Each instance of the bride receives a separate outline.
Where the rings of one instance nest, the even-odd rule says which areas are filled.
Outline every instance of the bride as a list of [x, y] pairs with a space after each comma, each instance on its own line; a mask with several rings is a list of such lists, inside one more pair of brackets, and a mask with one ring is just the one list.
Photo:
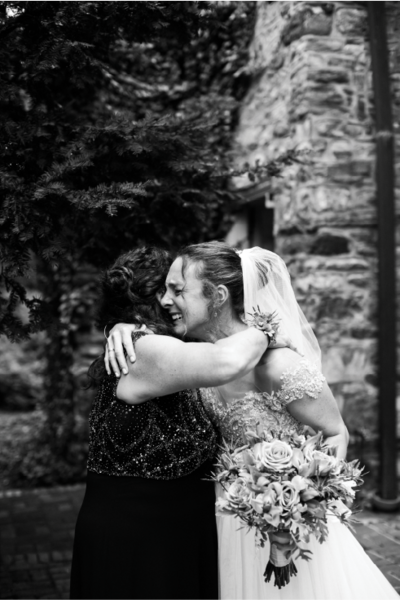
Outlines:
[[[255, 368], [231, 383], [203, 390], [203, 403], [224, 438], [240, 440], [245, 430], [253, 428], [258, 423], [286, 433], [301, 432], [307, 427], [321, 431], [329, 444], [338, 447], [338, 456], [345, 457], [347, 447], [348, 434], [333, 396], [321, 372], [319, 345], [296, 301], [285, 264], [276, 254], [259, 248], [237, 252], [224, 243], [211, 242], [186, 247], [173, 263], [169, 271], [161, 304], [169, 312], [177, 335], [215, 342], [244, 330], [247, 326], [246, 318], [256, 307], [264, 314], [276, 313], [281, 333], [288, 335], [302, 356], [287, 348], [268, 350]], [[271, 582], [265, 584], [263, 574], [269, 555], [269, 547], [258, 548], [255, 543], [255, 535], [244, 528], [238, 529], [237, 519], [225, 516], [217, 518], [219, 552], [220, 598], [311, 600], [369, 600], [399, 598], [396, 592], [369, 558], [348, 529], [334, 518], [329, 521], [329, 536], [325, 543], [319, 544], [312, 537], [308, 546], [312, 553], [312, 561], [296, 560], [298, 575], [279, 591]], [[129, 357], [134, 353], [130, 339], [133, 325], [118, 325], [112, 330], [108, 345], [121, 357], [123, 344]], [[111, 364], [117, 370], [113, 352]], [[121, 367], [125, 367], [124, 360], [120, 357]]]

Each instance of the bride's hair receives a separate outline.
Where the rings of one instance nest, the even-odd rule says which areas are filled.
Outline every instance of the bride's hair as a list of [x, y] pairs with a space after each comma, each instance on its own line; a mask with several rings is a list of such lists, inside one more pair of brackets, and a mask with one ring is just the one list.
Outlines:
[[[156, 333], [163, 335], [174, 335], [172, 325], [165, 316], [156, 295], [163, 289], [168, 271], [172, 261], [168, 251], [154, 247], [144, 247], [126, 253], [120, 256], [110, 268], [103, 273], [101, 280], [101, 290], [100, 305], [97, 316], [97, 324], [102, 330], [106, 325], [109, 329], [115, 324], [123, 322], [128, 323], [145, 324]], [[103, 355], [94, 361], [89, 368], [88, 375], [93, 380], [100, 380], [105, 374]]]
[[244, 312], [244, 297], [243, 276], [240, 257], [236, 251], [225, 243], [218, 241], [209, 242], [192, 245], [183, 248], [179, 254], [183, 261], [183, 273], [190, 264], [196, 264], [196, 275], [198, 279], [202, 281], [203, 291], [204, 296], [209, 300], [209, 312], [212, 313], [216, 306], [217, 290], [217, 286], [222, 284], [226, 286], [230, 294], [233, 309], [239, 318]]

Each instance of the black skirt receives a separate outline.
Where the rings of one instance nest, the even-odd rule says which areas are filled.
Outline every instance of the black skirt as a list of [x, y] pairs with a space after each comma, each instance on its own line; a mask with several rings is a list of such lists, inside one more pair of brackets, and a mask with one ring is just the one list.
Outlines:
[[204, 466], [190, 475], [177, 479], [164, 481], [133, 477], [104, 476], [88, 472], [86, 492], [76, 525], [71, 578], [71, 598], [128, 599], [218, 599], [218, 566], [214, 484], [202, 479], [209, 474], [210, 465]]

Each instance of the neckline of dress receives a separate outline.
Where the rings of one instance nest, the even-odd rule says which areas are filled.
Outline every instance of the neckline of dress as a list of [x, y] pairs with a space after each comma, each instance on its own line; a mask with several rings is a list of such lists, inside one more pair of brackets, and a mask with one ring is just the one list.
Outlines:
[[256, 386], [259, 391], [251, 390], [247, 391], [244, 395], [240, 397], [235, 399], [229, 404], [220, 396], [221, 400], [219, 403], [219, 401], [217, 388], [212, 388], [217, 404], [226, 411], [230, 410], [233, 407], [237, 404], [242, 402], [246, 400], [250, 394], [254, 395], [258, 397], [271, 397], [271, 394], [262, 391]]

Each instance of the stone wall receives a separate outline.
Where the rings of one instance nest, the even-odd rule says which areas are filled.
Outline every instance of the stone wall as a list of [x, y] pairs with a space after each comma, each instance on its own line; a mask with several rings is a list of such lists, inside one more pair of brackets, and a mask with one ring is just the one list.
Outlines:
[[[236, 150], [239, 162], [271, 159], [288, 148], [297, 147], [311, 150], [305, 163], [288, 168], [282, 177], [272, 182], [271, 190], [275, 203], [275, 249], [287, 262], [300, 303], [315, 329], [323, 351], [323, 368], [350, 430], [372, 444], [377, 437], [377, 338], [377, 202], [374, 176], [375, 156], [372, 78], [369, 51], [367, 9], [365, 3], [341, 2], [258, 2], [258, 17], [251, 49], [250, 69], [254, 75], [254, 82], [243, 104], [236, 136]], [[395, 128], [400, 124], [400, 2], [388, 2], [388, 41], [390, 53]], [[400, 209], [400, 181], [398, 177], [396, 195]], [[397, 171], [400, 172], [400, 153], [397, 151]], [[396, 148], [399, 149], [400, 135], [396, 135]]]

